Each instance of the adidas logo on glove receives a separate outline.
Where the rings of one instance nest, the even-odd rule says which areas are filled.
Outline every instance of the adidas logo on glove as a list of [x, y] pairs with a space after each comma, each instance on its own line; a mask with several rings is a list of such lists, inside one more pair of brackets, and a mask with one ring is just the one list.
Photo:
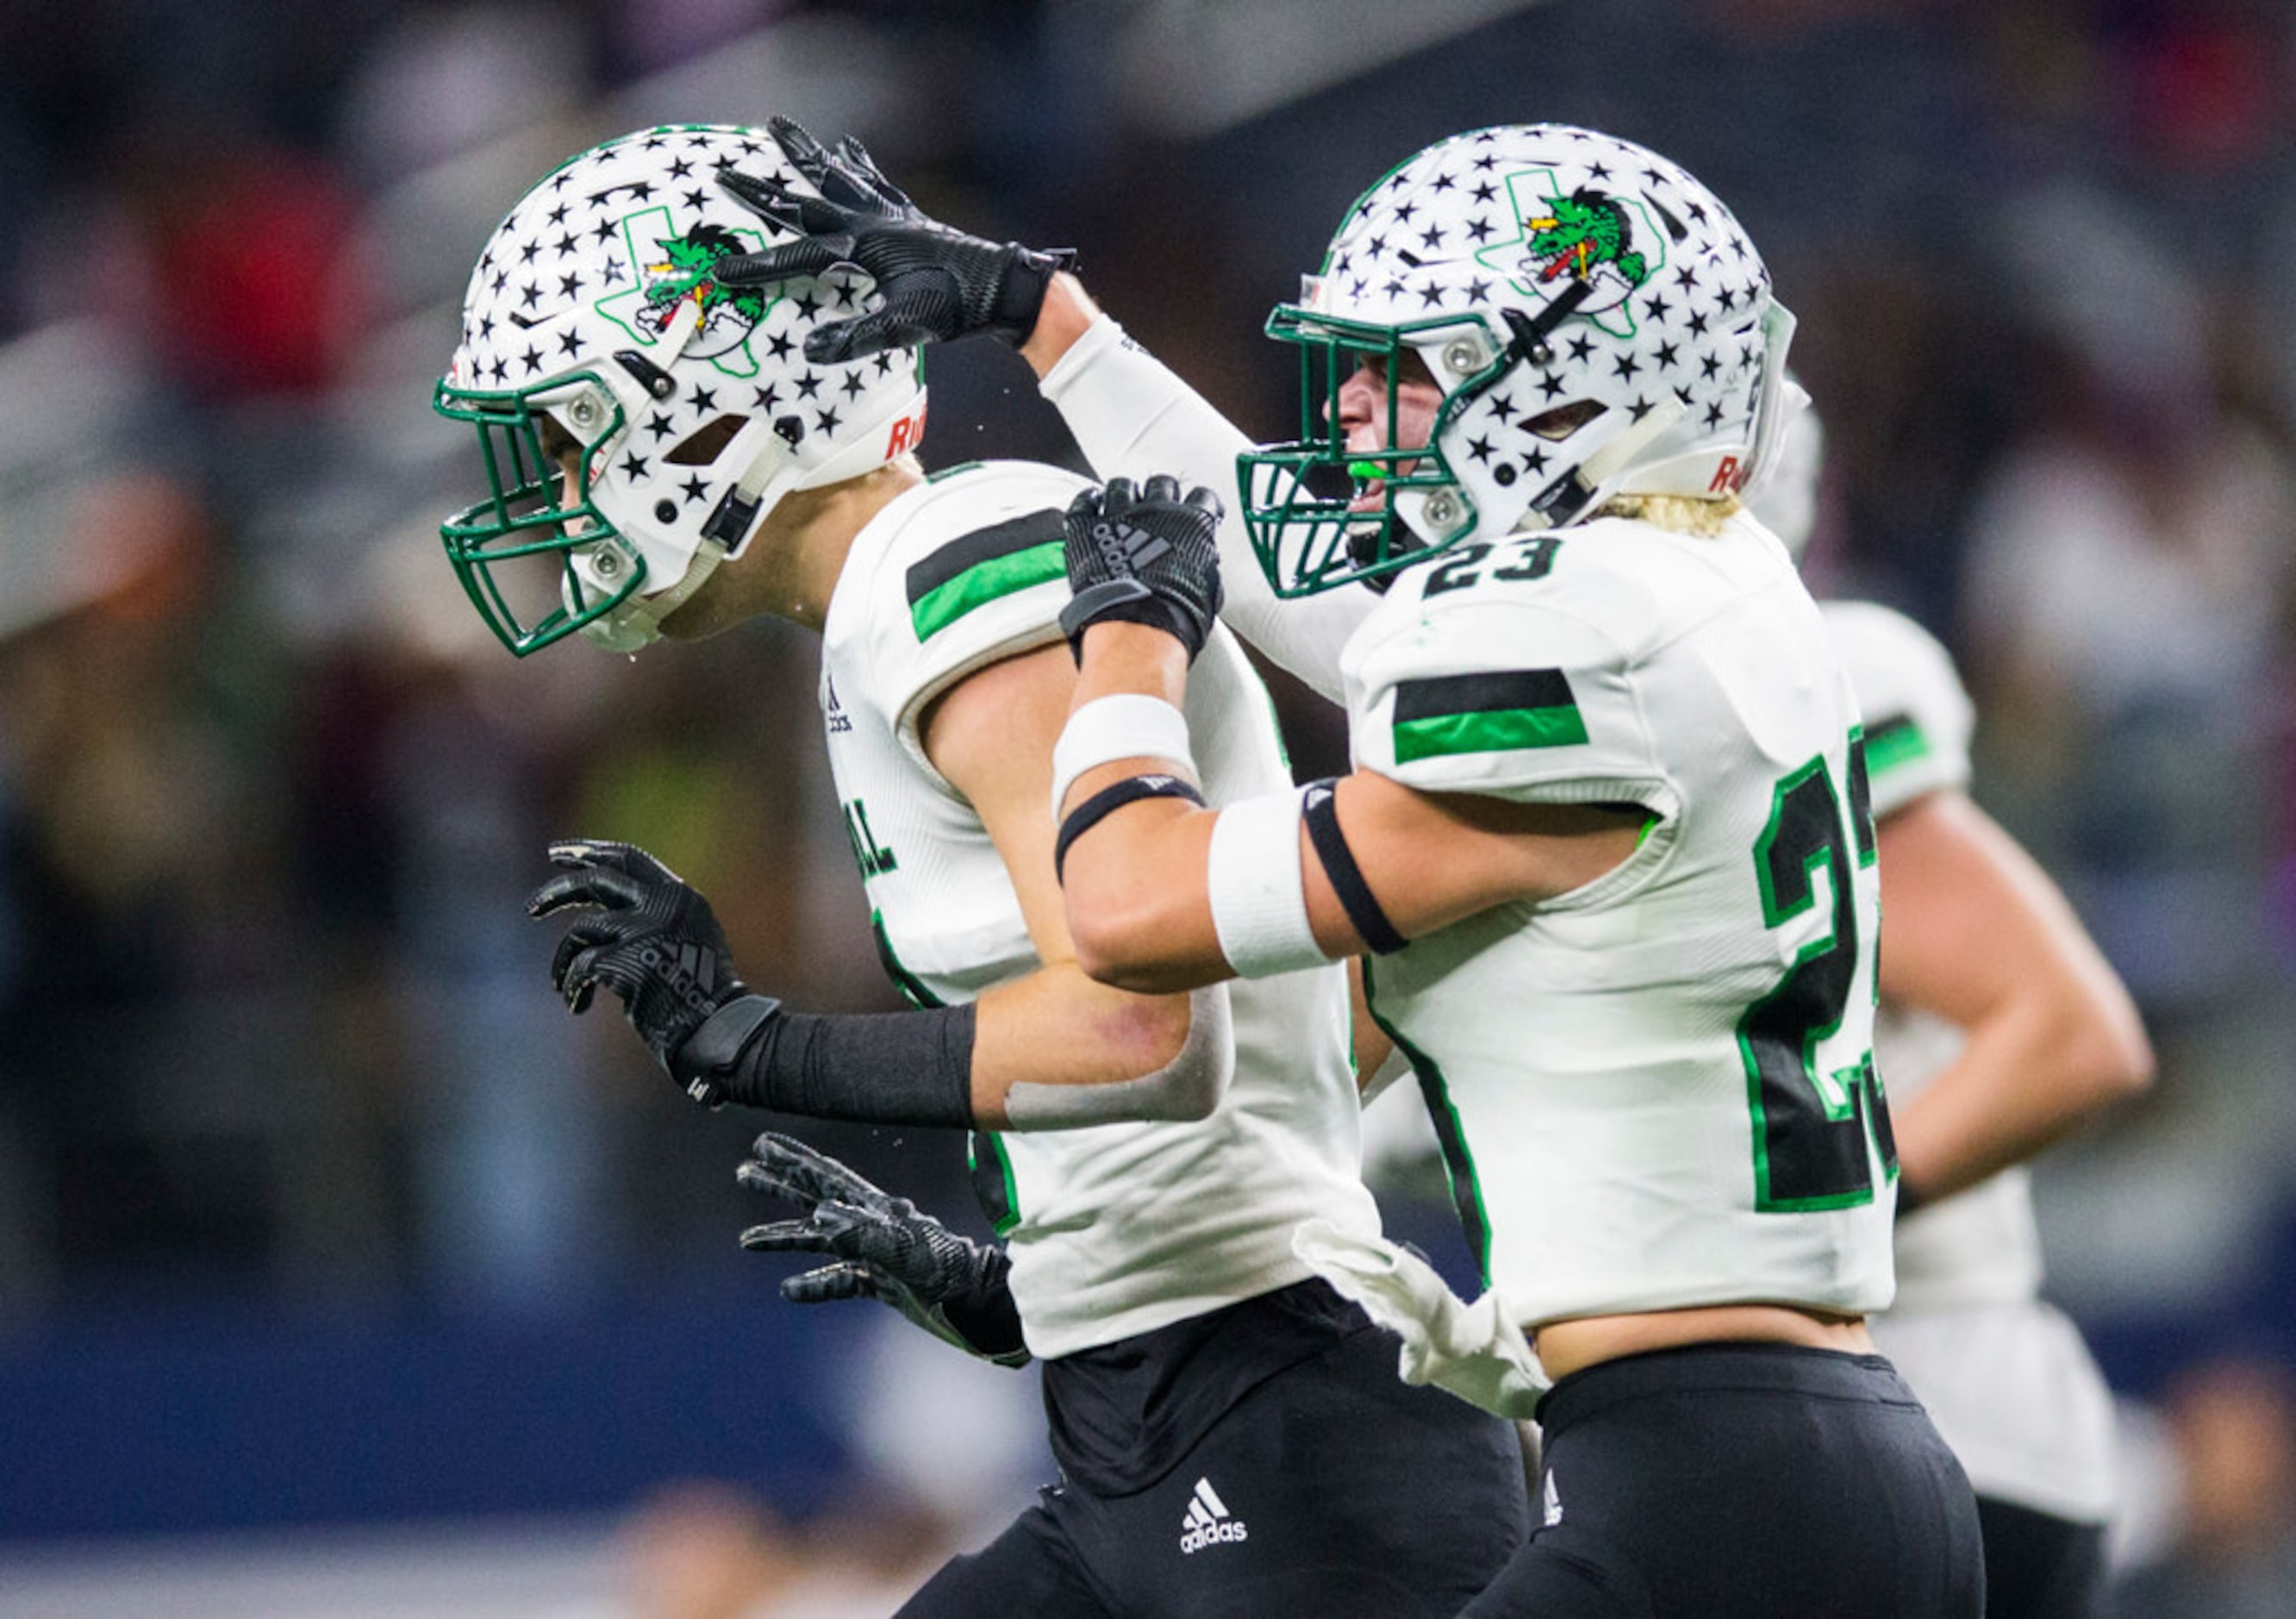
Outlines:
[[1219, 1542], [1240, 1542], [1249, 1538], [1245, 1524], [1232, 1516], [1205, 1476], [1196, 1482], [1188, 1510], [1184, 1516], [1179, 1548], [1185, 1556], [1203, 1548]]

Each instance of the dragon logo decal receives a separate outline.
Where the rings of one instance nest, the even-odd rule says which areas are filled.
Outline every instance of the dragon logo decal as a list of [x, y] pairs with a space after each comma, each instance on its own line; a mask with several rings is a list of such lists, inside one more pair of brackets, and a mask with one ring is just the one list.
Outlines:
[[685, 352], [690, 357], [710, 360], [729, 375], [746, 377], [756, 374], [758, 364], [750, 349], [750, 339], [776, 300], [755, 289], [727, 289], [714, 279], [715, 265], [727, 256], [757, 251], [763, 240], [745, 241], [746, 233], [704, 222], [683, 233], [674, 228], [668, 208], [655, 208], [630, 215], [622, 221], [625, 247], [636, 273], [637, 283], [598, 300], [597, 308], [645, 345], [658, 342], [685, 304], [697, 305], [701, 322]]
[[1664, 264], [1664, 233], [1650, 226], [1638, 199], [1616, 197], [1591, 185], [1579, 185], [1566, 193], [1552, 170], [1541, 169], [1511, 175], [1507, 182], [1513, 212], [1522, 235], [1478, 251], [1477, 259], [1505, 274], [1526, 292], [1553, 292], [1572, 281], [1587, 284], [1588, 294], [1578, 312], [1602, 329], [1624, 338], [1636, 330], [1627, 300]]

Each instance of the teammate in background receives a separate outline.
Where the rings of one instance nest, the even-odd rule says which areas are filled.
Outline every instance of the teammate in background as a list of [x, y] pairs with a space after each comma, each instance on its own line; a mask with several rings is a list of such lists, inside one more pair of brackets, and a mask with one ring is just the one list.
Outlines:
[[[1345, 976], [1334, 967], [1259, 984], [1144, 995], [1096, 985], [1078, 970], [1062, 910], [1047, 807], [1090, 758], [1054, 751], [1078, 674], [1063, 633], [1062, 512], [1087, 483], [1055, 468], [1013, 463], [964, 466], [927, 480], [914, 456], [925, 400], [914, 350], [820, 364], [801, 350], [820, 322], [859, 307], [860, 283], [839, 273], [738, 290], [716, 274], [726, 257], [767, 245], [770, 226], [711, 179], [737, 163], [758, 184], [797, 185], [769, 138], [742, 127], [643, 130], [574, 157], [515, 205], [479, 259], [439, 409], [477, 428], [492, 492], [442, 529], [469, 597], [515, 653], [578, 634], [617, 650], [705, 636], [770, 612], [821, 631], [827, 746], [888, 965], [921, 1010], [873, 1016], [802, 1016], [744, 986], [707, 901], [649, 856], [623, 843], [565, 842], [531, 911], [573, 914], [551, 974], [573, 1011], [607, 986], [655, 1057], [695, 1098], [875, 1122], [975, 1128], [976, 1177], [1006, 1251], [973, 1245], [794, 1141], [761, 1136], [743, 1180], [800, 1204], [804, 1217], [749, 1232], [749, 1245], [827, 1252], [835, 1262], [786, 1288], [800, 1299], [873, 1293], [950, 1340], [996, 1360], [1039, 1359], [1061, 1483], [981, 1553], [952, 1560], [905, 1613], [1448, 1613], [1500, 1566], [1528, 1530], [1514, 1434], [1505, 1423], [1393, 1379], [1391, 1344], [1292, 1251], [1293, 1228], [1311, 1218], [1373, 1241], [1378, 1215], [1359, 1179]], [[1197, 758], [1213, 797], [1250, 796], [1289, 785], [1267, 696], [1234, 639], [1210, 637], [1169, 744]]]
[[[1070, 505], [1065, 544], [1082, 672], [1063, 745], [1094, 760], [1060, 804], [1068, 913], [1083, 962], [1098, 979], [1146, 990], [1265, 979], [1362, 953], [1372, 1010], [1411, 1060], [1442, 1131], [1464, 1227], [1491, 1287], [1468, 1307], [1407, 1253], [1311, 1223], [1298, 1245], [1403, 1336], [1406, 1374], [1544, 1424], [1543, 1527], [1467, 1613], [1976, 1614], [1983, 1596], [1977, 1516], [1963, 1472], [1862, 1324], [1888, 1298], [1894, 1153], [1870, 1054], [1877, 885], [1854, 699], [1788, 556], [1734, 499], [1772, 445], [1790, 327], [1751, 245], [1712, 193], [1659, 155], [1587, 130], [1532, 126], [1481, 130], [1431, 146], [1382, 179], [1349, 212], [1319, 274], [1269, 327], [1310, 357], [1300, 443], [1244, 456], [1243, 518], [1267, 588], [1229, 569], [1228, 620], [1346, 706], [1357, 768], [1341, 780], [1202, 809], [1184, 789], [1198, 768], [1153, 705], [1184, 702], [1221, 591], [1218, 498], [1120, 477]], [[1004, 250], [938, 227], [878, 177], [852, 168], [841, 195], [780, 201], [806, 240], [728, 272], [763, 278], [846, 262], [876, 278], [879, 307], [814, 339], [818, 356], [980, 329], [970, 311], [1003, 301]], [[1058, 354], [1043, 322], [1008, 322], [1069, 419], [1119, 424], [1084, 448], [1144, 442], [1174, 410], [1217, 438], [1185, 390], [1087, 332]], [[1332, 611], [1282, 601], [1359, 581], [1385, 590]], [[1235, 489], [1228, 468], [1175, 456], [1168, 467]], [[1128, 399], [1101, 385], [1125, 372], [1147, 384]]]
[[[2024, 1160], [2151, 1080], [2152, 1057], [2133, 1002], [2052, 881], [1967, 794], [1972, 709], [1947, 651], [1910, 619], [1874, 603], [1825, 601], [1820, 613], [1861, 701], [1885, 916], [1875, 1054], [1890, 1086], [1900, 1164], [1894, 1303], [1872, 1324], [1876, 1341], [1920, 1397], [1972, 1480], [1984, 1532], [1988, 1614], [1997, 1619], [2075, 1619], [2105, 1612], [2104, 1528], [2113, 1508], [2112, 1397], [2073, 1323], [2039, 1296], [2043, 1268]], [[1789, 427], [1780, 465], [1753, 505], [1797, 556], [1813, 527], [1824, 438], [1815, 412]]]

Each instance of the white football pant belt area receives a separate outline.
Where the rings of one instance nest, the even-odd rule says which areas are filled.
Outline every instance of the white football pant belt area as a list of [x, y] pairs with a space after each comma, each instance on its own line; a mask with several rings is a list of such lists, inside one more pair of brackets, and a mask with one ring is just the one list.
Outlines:
[[1374, 1322], [1401, 1338], [1398, 1369], [1405, 1384], [1433, 1385], [1478, 1407], [1511, 1420], [1529, 1419], [1551, 1383], [1503, 1295], [1495, 1288], [1471, 1303], [1457, 1297], [1431, 1267], [1410, 1252], [1385, 1239], [1349, 1235], [1324, 1219], [1306, 1220], [1294, 1233], [1293, 1251], [1336, 1290], [1363, 1307]]
[[1162, 1068], [1130, 1080], [1098, 1085], [1015, 1083], [1007, 1089], [1004, 1106], [1010, 1127], [1021, 1130], [1054, 1130], [1131, 1121], [1193, 1122], [1210, 1116], [1225, 1097], [1234, 1069], [1234, 1046], [1227, 990], [1224, 982], [1190, 991], [1190, 1027], [1179, 1052]]

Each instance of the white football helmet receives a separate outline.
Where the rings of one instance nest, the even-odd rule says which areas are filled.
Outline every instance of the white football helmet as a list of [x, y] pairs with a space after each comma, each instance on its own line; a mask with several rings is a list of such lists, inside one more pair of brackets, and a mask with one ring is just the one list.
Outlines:
[[1784, 543], [1790, 554], [1799, 562], [1806, 551], [1817, 520], [1824, 462], [1824, 430], [1816, 409], [1805, 405], [1781, 425], [1775, 451], [1759, 487], [1747, 491], [1748, 508]]
[[[1276, 308], [1267, 330], [1303, 349], [1300, 439], [1242, 456], [1247, 527], [1275, 589], [1290, 596], [1382, 574], [1464, 538], [1569, 524], [1621, 493], [1716, 497], [1739, 491], [1759, 472], [1776, 424], [1792, 316], [1775, 301], [1763, 262], [1728, 209], [1680, 167], [1636, 144], [1583, 128], [1546, 125], [1496, 127], [1455, 136], [1420, 152], [1372, 187], [1353, 206], [1298, 302]], [[1340, 419], [1340, 387], [1366, 361], [1385, 371], [1390, 448], [1369, 454], [1349, 451]], [[1398, 381], [1411, 353], [1422, 359], [1444, 396], [1427, 446], [1394, 444]]]
[[920, 350], [898, 349], [841, 366], [808, 363], [802, 338], [816, 322], [858, 313], [872, 289], [866, 275], [840, 269], [767, 290], [721, 288], [710, 275], [718, 259], [764, 248], [771, 228], [717, 184], [721, 165], [804, 186], [767, 133], [728, 126], [676, 126], [636, 132], [579, 154], [532, 188], [495, 231], [467, 286], [460, 344], [433, 399], [439, 414], [475, 424], [491, 493], [441, 526], [446, 548], [470, 598], [506, 646], [521, 656], [577, 630], [614, 650], [633, 650], [656, 638], [660, 620], [749, 541], [763, 514], [788, 491], [851, 479], [917, 447], [925, 405]]

